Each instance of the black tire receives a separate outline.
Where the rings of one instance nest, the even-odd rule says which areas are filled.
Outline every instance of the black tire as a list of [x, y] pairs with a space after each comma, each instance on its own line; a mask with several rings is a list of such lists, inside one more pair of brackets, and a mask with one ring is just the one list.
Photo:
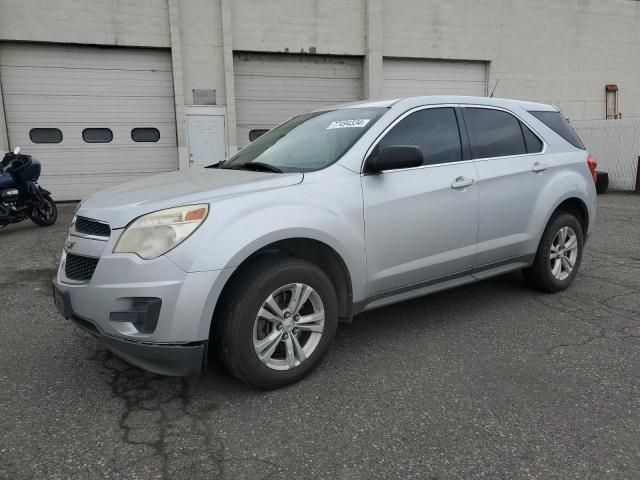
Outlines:
[[[554, 214], [548, 223], [542, 237], [532, 266], [523, 270], [523, 274], [526, 282], [532, 287], [546, 292], [553, 293], [564, 290], [569, 287], [576, 275], [580, 266], [583, 250], [584, 243], [582, 227], [577, 218], [571, 213], [561, 211]], [[552, 244], [557, 234], [564, 227], [570, 227], [576, 234], [578, 246], [577, 255], [573, 268], [567, 278], [560, 280], [553, 275], [550, 258]]]
[[[220, 307], [216, 313], [212, 342], [217, 351], [217, 355], [231, 374], [251, 386], [263, 389], [273, 389], [293, 383], [301, 379], [317, 366], [334, 338], [338, 321], [338, 303], [335, 289], [326, 274], [314, 264], [298, 258], [278, 256], [264, 258], [247, 267], [234, 279], [222, 298]], [[319, 296], [324, 307], [324, 328], [318, 344], [310, 355], [298, 365], [288, 370], [274, 370], [260, 361], [254, 347], [254, 325], [258, 312], [267, 298], [278, 289], [292, 283], [303, 283], [312, 287]]]
[[39, 207], [35, 210], [34, 214], [31, 216], [31, 220], [36, 224], [42, 227], [52, 226], [56, 222], [58, 214], [57, 211], [57, 207], [55, 203], [49, 195], [45, 195], [43, 198], [43, 210]]

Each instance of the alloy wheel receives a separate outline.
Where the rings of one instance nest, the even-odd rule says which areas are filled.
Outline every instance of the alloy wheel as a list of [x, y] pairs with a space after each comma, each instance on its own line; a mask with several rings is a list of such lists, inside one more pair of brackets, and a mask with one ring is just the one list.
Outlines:
[[261, 362], [269, 368], [276, 370], [289, 370], [300, 365], [311, 356], [319, 344], [324, 330], [325, 322], [325, 314], [324, 305], [319, 295], [311, 286], [301, 283], [290, 283], [279, 288], [269, 295], [263, 303], [255, 319], [253, 331], [253, 343], [255, 352]]
[[578, 255], [578, 239], [574, 230], [568, 226], [564, 226], [557, 233], [552, 242], [550, 252], [550, 263], [552, 275], [558, 280], [562, 281], [570, 276], [574, 268]]

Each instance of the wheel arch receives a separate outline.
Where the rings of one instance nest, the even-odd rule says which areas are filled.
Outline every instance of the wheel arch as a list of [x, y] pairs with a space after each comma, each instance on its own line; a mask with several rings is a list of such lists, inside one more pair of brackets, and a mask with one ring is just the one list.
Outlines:
[[589, 227], [590, 220], [589, 215], [589, 211], [585, 202], [580, 198], [576, 196], [571, 196], [560, 201], [555, 207], [547, 219], [546, 225], [557, 212], [562, 211], [570, 213], [576, 217], [581, 225], [584, 237], [586, 237]]
[[339, 321], [350, 322], [353, 315], [353, 287], [352, 276], [342, 256], [332, 247], [326, 243], [316, 239], [304, 237], [292, 237], [271, 242], [259, 248], [248, 255], [241, 261], [233, 273], [226, 281], [216, 302], [211, 320], [210, 335], [213, 333], [215, 324], [219, 319], [219, 311], [222, 301], [231, 289], [233, 283], [243, 276], [255, 262], [261, 261], [270, 256], [285, 255], [306, 260], [318, 266], [329, 278], [335, 287], [338, 300]]

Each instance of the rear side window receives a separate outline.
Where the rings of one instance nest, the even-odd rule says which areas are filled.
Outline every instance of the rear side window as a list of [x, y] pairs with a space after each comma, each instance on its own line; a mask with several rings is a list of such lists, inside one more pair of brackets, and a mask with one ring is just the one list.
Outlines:
[[562, 115], [560, 112], [554, 111], [530, 111], [529, 113], [538, 119], [573, 146], [580, 149], [585, 150], [585, 146], [575, 132], [566, 119]]
[[478, 159], [526, 154], [527, 150], [522, 129], [519, 120], [509, 113], [499, 110], [480, 108], [463, 108], [464, 117], [469, 136], [470, 144], [473, 158]]
[[409, 115], [399, 122], [378, 144], [379, 148], [395, 145], [411, 145], [421, 148], [424, 158], [424, 165], [446, 163], [460, 161], [462, 157], [460, 135], [454, 108], [433, 108], [418, 111]]
[[525, 125], [521, 121], [520, 124], [524, 137], [527, 153], [537, 153], [542, 151], [543, 145], [542, 141]]

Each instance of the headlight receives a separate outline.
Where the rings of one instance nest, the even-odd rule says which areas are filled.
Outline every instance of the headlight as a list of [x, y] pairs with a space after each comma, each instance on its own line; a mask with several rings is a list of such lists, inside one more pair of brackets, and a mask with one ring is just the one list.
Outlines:
[[197, 229], [207, 216], [209, 207], [205, 204], [192, 205], [162, 210], [144, 215], [131, 222], [120, 237], [113, 251], [115, 253], [134, 253], [144, 259], [151, 259], [162, 255], [178, 245], [186, 239]]

